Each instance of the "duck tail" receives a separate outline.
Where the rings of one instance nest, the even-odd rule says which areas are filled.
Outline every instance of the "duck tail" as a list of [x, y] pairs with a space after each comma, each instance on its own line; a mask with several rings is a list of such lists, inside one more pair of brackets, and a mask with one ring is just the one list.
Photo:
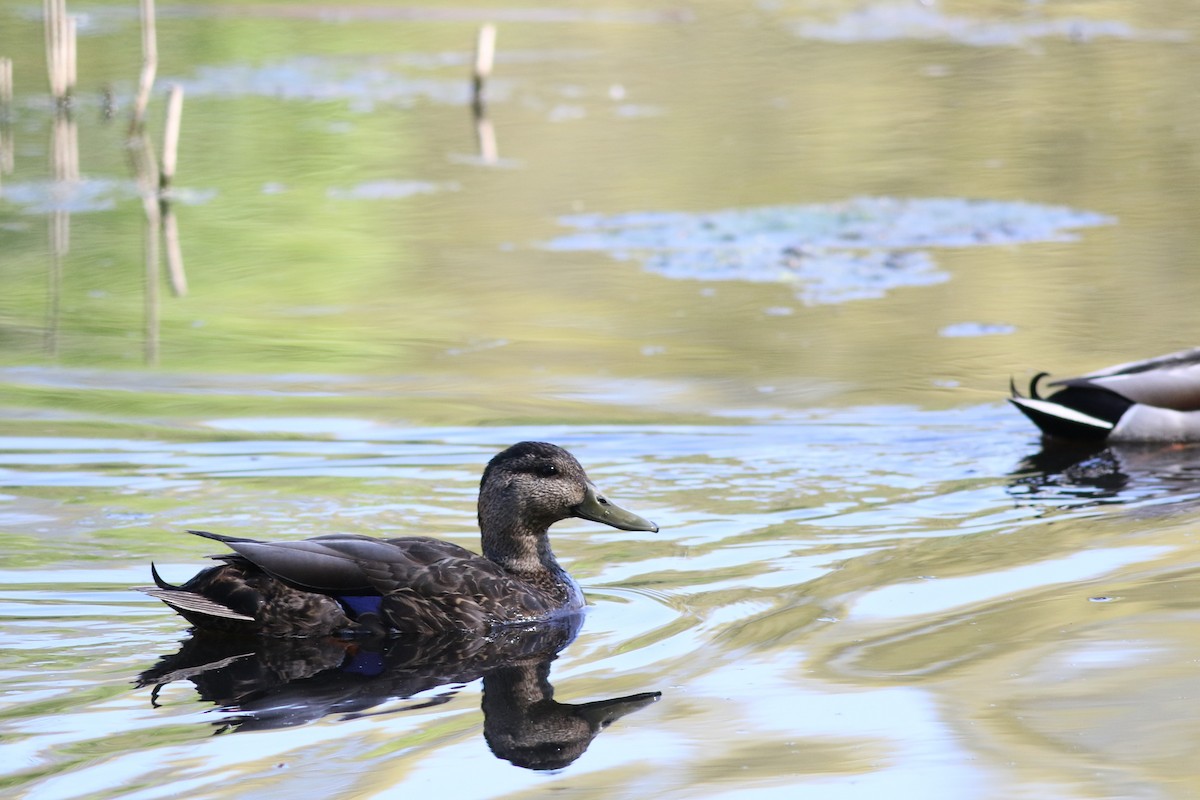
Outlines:
[[1034, 376], [1031, 380], [1029, 389], [1030, 397], [1035, 400], [1039, 400], [1042, 399], [1038, 391], [1038, 383], [1044, 378], [1049, 377], [1050, 373], [1042, 371], [1034, 375]]
[[179, 586], [171, 584], [163, 579], [157, 571], [155, 564], [151, 561], [151, 568], [152, 578], [159, 589], [171, 591], [177, 591], [181, 589]]
[[1015, 396], [1007, 399], [1015, 406], [1047, 436], [1065, 439], [1103, 439], [1109, 434], [1114, 426], [1111, 422], [1093, 417], [1066, 406], [1052, 401]]
[[[1030, 382], [1028, 391], [1030, 399], [1037, 400], [1042, 399], [1038, 390], [1038, 384], [1044, 378], [1048, 377], [1050, 373], [1042, 371], [1034, 375]], [[1016, 387], [1014, 378], [1010, 375], [1010, 397], [1018, 399], [1026, 399]]]
[[[163, 579], [152, 562], [151, 571], [155, 585], [134, 587], [134, 589], [161, 600], [198, 627], [218, 627], [212, 623], [212, 619], [255, 623], [255, 618], [237, 611], [218, 601], [186, 588], [194, 585], [195, 579], [182, 586], [173, 585]], [[223, 567], [213, 567], [200, 575], [211, 575]]]
[[186, 529], [187, 533], [210, 539], [224, 543], [251, 542], [257, 543], [258, 540], [247, 538], [214, 533], [206, 531], [191, 529]]
[[1039, 393], [1039, 382], [1050, 374], [1040, 371], [1030, 381], [1028, 397], [1022, 396], [1010, 376], [1010, 402], [1020, 410], [1048, 436], [1056, 438], [1102, 440], [1110, 434], [1133, 402], [1101, 386], [1077, 385], [1068, 381], [1067, 386], [1044, 398]]

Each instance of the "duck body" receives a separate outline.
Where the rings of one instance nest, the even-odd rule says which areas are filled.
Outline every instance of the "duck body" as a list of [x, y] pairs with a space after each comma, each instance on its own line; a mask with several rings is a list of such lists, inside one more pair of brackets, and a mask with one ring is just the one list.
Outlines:
[[569, 452], [548, 443], [523, 442], [505, 450], [490, 461], [481, 482], [479, 512], [483, 554], [431, 537], [382, 539], [354, 534], [333, 534], [301, 540], [269, 542], [199, 531], [188, 532], [224, 543], [232, 552], [212, 557], [221, 562], [178, 586], [167, 583], [151, 565], [155, 585], [141, 590], [160, 599], [199, 629], [276, 636], [314, 636], [365, 633], [437, 634], [456, 630], [483, 635], [496, 626], [542, 621], [577, 611], [584, 604], [581, 589], [556, 560], [549, 546], [547, 528], [563, 518], [580, 517], [626, 530], [658, 531], [654, 524], [607, 501]]
[[1010, 383], [1010, 401], [1049, 437], [1063, 439], [1124, 442], [1200, 442], [1200, 347], [1149, 359], [1119, 365], [1077, 377], [1053, 381], [1048, 385], [1062, 388], [1047, 397], [1040, 396], [1037, 386], [1046, 373], [1040, 373], [1030, 382], [1029, 397], [1023, 396]]
[[235, 553], [214, 557], [224, 564], [206, 569], [179, 587], [170, 586], [152, 569], [156, 587], [145, 591], [163, 600], [198, 628], [279, 636], [398, 632], [429, 635], [453, 629], [482, 633], [494, 625], [541, 620], [582, 607], [583, 593], [565, 571], [538, 573], [517, 577], [488, 559], [452, 543], [425, 537], [382, 539], [352, 534], [336, 534], [295, 541], [265, 542], [198, 531], [188, 532], [226, 543]]

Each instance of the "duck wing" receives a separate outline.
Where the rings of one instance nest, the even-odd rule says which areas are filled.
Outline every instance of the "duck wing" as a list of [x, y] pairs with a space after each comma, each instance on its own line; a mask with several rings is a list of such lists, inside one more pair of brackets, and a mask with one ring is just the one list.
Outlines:
[[354, 604], [358, 613], [375, 613], [389, 629], [426, 635], [454, 628], [484, 632], [494, 623], [543, 619], [564, 605], [566, 598], [555, 598], [515, 578], [493, 562], [456, 544], [427, 537], [407, 537], [388, 540], [354, 534], [335, 534], [294, 541], [266, 542], [199, 531], [190, 532], [225, 543], [236, 555], [214, 557], [228, 560], [245, 559], [272, 577], [296, 587], [349, 600], [347, 596], [364, 595], [382, 599]]
[[[355, 534], [331, 534], [300, 540], [266, 542], [193, 530], [193, 534], [220, 541], [240, 556], [273, 577], [302, 588], [328, 594], [374, 592], [383, 593], [435, 564], [446, 561], [468, 563], [481, 562], [498, 570], [493, 563], [456, 544], [425, 537], [410, 537], [387, 540]], [[378, 578], [384, 578], [384, 586], [379, 585]], [[223, 555], [213, 558], [226, 559], [231, 557]]]
[[1200, 411], [1200, 348], [1193, 348], [1151, 359], [1118, 365], [1077, 377], [1054, 381], [1049, 385], [1079, 388], [1099, 388], [1113, 392], [1133, 402], [1148, 406], [1184, 411]]

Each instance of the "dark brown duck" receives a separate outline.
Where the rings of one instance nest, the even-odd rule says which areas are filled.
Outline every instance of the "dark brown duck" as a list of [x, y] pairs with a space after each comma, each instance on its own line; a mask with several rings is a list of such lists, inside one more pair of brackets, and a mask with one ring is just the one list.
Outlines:
[[211, 557], [224, 563], [205, 570], [178, 587], [165, 582], [151, 565], [156, 586], [139, 588], [164, 602], [199, 629], [281, 636], [314, 636], [363, 632], [429, 634], [458, 629], [482, 635], [495, 626], [543, 620], [583, 607], [581, 589], [555, 559], [547, 535], [551, 524], [574, 516], [625, 530], [657, 532], [658, 526], [609, 502], [589, 479], [579, 462], [566, 450], [549, 443], [521, 442], [494, 456], [483, 473], [478, 504], [483, 555], [445, 541], [426, 537], [382, 539], [353, 534], [334, 534], [296, 541], [266, 542], [199, 531], [188, 532], [224, 543], [234, 552]]

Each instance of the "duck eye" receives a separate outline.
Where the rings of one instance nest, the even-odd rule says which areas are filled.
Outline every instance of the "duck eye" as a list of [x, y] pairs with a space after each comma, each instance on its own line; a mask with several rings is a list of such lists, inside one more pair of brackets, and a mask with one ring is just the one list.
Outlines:
[[538, 464], [535, 470], [538, 475], [542, 477], [549, 477], [555, 475], [558, 471], [556, 466], [551, 463]]

